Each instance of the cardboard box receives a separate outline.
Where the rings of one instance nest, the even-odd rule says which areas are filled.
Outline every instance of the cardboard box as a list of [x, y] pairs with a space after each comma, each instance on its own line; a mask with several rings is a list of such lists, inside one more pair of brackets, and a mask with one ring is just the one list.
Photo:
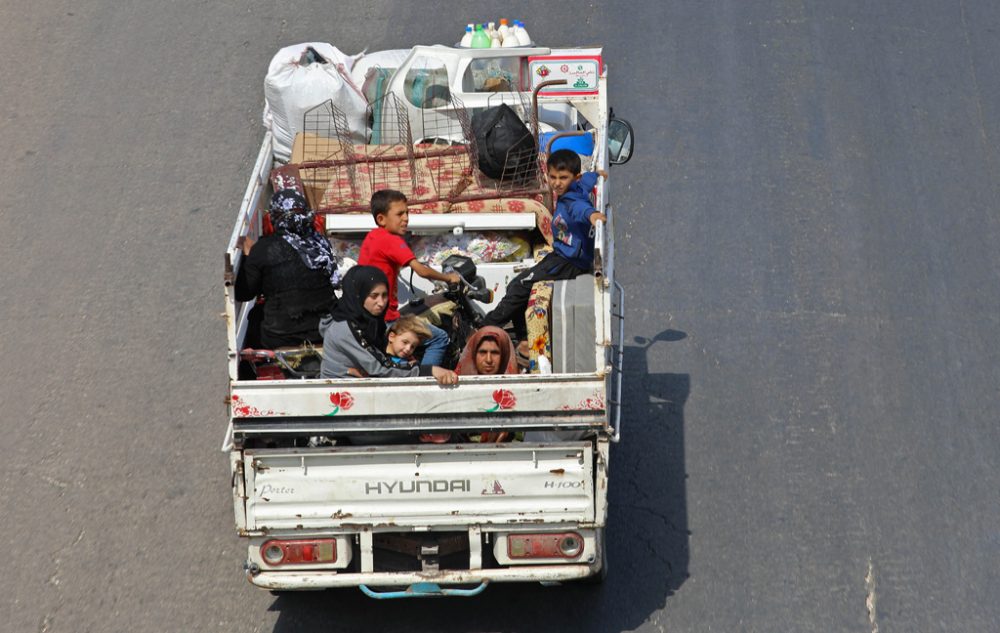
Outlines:
[[291, 156], [290, 163], [298, 163], [327, 160], [339, 160], [346, 158], [345, 146], [339, 140], [320, 136], [310, 133], [298, 132], [294, 139]]
[[[347, 155], [344, 145], [339, 140], [319, 136], [315, 134], [299, 132], [295, 137], [292, 149], [290, 164], [298, 165], [304, 163], [316, 161], [329, 161], [343, 160]], [[301, 179], [305, 195], [312, 208], [316, 208], [320, 206], [329, 181], [345, 168], [305, 168], [300, 171]]]

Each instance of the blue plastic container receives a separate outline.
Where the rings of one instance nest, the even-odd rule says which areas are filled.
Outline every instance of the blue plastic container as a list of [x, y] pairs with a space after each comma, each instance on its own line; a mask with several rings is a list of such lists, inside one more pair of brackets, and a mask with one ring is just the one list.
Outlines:
[[[594, 137], [592, 133], [588, 132], [582, 135], [562, 137], [556, 140], [552, 146], [551, 151], [555, 151], [561, 149], [570, 149], [583, 156], [592, 156], [594, 149]], [[558, 132], [548, 132], [540, 134], [539, 138], [540, 144], [540, 150], [544, 151], [548, 144], [549, 140], [558, 134]]]

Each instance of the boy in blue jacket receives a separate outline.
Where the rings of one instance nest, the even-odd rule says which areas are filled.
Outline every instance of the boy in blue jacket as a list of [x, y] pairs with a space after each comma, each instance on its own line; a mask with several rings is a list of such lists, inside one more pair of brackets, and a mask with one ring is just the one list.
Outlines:
[[508, 320], [513, 323], [515, 337], [519, 342], [517, 352], [524, 357], [528, 352], [527, 329], [525, 314], [532, 285], [538, 281], [571, 279], [592, 272], [594, 253], [593, 225], [599, 220], [606, 221], [606, 215], [595, 210], [590, 200], [590, 194], [599, 176], [608, 177], [603, 170], [581, 174], [580, 156], [568, 148], [552, 152], [547, 161], [547, 181], [557, 199], [555, 213], [551, 224], [554, 250], [535, 266], [515, 277], [509, 284], [501, 301], [485, 318], [485, 325], [503, 326]]

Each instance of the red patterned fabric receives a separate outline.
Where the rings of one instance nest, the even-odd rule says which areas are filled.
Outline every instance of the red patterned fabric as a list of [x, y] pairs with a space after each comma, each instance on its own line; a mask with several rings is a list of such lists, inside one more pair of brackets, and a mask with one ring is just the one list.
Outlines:
[[552, 238], [549, 226], [551, 218], [541, 195], [504, 197], [499, 184], [475, 177], [469, 154], [463, 151], [451, 152], [453, 148], [422, 144], [411, 149], [403, 145], [389, 146], [354, 145], [353, 152], [359, 163], [305, 170], [308, 184], [324, 190], [318, 208], [328, 212], [365, 212], [374, 191], [386, 188], [400, 190], [409, 200], [411, 213], [535, 213], [538, 218], [537, 226], [548, 241]]

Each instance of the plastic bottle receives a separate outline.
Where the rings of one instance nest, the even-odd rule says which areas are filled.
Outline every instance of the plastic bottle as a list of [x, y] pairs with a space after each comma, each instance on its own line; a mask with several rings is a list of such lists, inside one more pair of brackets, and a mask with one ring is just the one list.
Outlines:
[[508, 21], [505, 17], [500, 20], [500, 25], [498, 31], [501, 40], [501, 44], [506, 40], [510, 31], [510, 28], [508, 24]]
[[524, 26], [524, 23], [520, 21], [515, 21], [515, 33], [520, 46], [531, 46], [532, 41]]
[[521, 44], [517, 36], [516, 29], [517, 20], [514, 20], [514, 26], [508, 26], [507, 34], [502, 38], [502, 47], [519, 47]]
[[490, 38], [483, 29], [482, 25], [476, 25], [471, 44], [471, 48], [489, 48], [491, 45], [491, 40]]
[[491, 48], [500, 48], [502, 45], [502, 41], [500, 35], [498, 31], [494, 29], [490, 34], [491, 40]]
[[468, 48], [472, 46], [473, 32], [474, 28], [473, 24], [468, 24], [465, 29], [465, 32], [461, 39], [459, 46]]

